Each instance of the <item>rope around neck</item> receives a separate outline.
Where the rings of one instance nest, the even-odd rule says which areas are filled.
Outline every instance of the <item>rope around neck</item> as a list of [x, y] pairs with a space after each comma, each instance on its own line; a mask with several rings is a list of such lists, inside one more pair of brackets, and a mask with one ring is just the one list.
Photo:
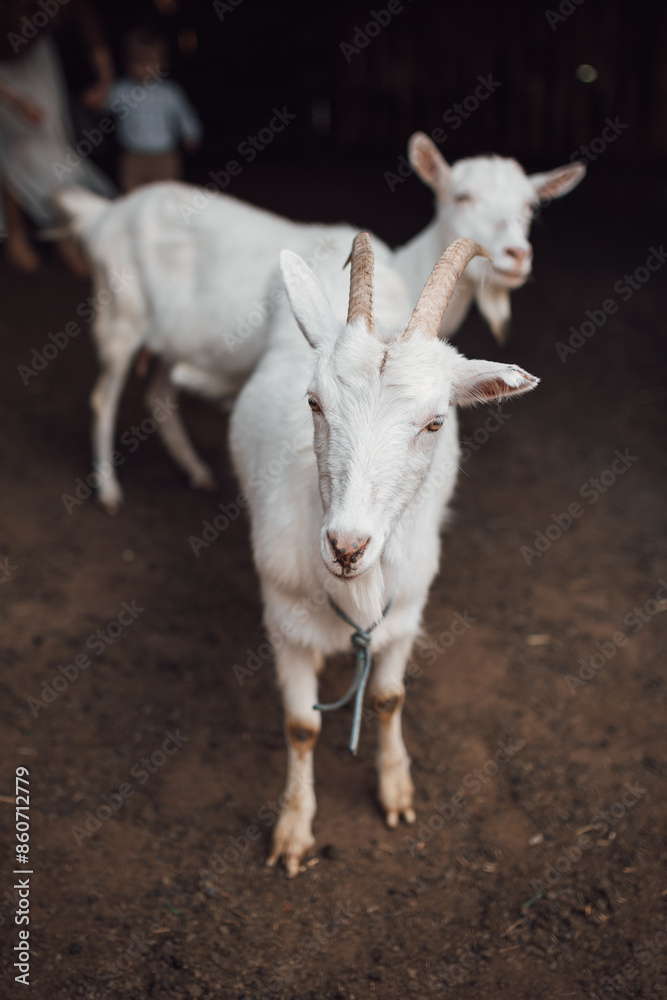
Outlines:
[[331, 607], [338, 616], [354, 629], [350, 639], [356, 657], [354, 677], [348, 691], [338, 700], [329, 704], [315, 704], [314, 709], [320, 711], [333, 711], [348, 703], [355, 696], [353, 720], [349, 748], [352, 755], [357, 756], [361, 721], [361, 712], [364, 694], [372, 663], [370, 647], [371, 641], [371, 633], [384, 619], [392, 606], [392, 599], [388, 602], [380, 618], [367, 629], [361, 629], [329, 596], [328, 600]]

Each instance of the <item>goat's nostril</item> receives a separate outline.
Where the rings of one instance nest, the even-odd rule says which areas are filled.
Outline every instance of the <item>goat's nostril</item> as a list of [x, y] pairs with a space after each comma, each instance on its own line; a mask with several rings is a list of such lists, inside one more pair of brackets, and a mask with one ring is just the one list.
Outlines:
[[370, 541], [370, 537], [364, 539], [358, 536], [337, 536], [327, 533], [328, 540], [331, 548], [334, 559], [343, 567], [346, 567], [357, 562], [362, 556], [367, 546]]

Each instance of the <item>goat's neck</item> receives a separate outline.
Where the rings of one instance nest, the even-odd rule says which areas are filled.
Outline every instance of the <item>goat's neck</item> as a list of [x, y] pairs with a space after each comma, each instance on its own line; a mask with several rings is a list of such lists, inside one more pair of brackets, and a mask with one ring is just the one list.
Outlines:
[[[449, 232], [443, 221], [436, 219], [410, 241], [397, 249], [394, 254], [394, 266], [407, 282], [410, 296], [415, 302], [419, 295], [435, 264], [445, 250], [456, 237], [455, 232]], [[441, 333], [446, 335], [457, 329], [464, 319], [473, 300], [476, 290], [474, 282], [464, 273], [458, 284], [443, 321]]]

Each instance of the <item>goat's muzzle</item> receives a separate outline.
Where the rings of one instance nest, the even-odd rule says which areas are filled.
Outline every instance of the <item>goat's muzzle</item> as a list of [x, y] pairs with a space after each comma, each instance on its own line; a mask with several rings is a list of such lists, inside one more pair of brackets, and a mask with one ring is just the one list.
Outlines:
[[327, 532], [327, 537], [331, 551], [335, 560], [340, 566], [344, 575], [351, 575], [355, 570], [370, 542], [370, 536], [364, 539], [362, 535], [350, 534], [343, 534], [335, 532]]

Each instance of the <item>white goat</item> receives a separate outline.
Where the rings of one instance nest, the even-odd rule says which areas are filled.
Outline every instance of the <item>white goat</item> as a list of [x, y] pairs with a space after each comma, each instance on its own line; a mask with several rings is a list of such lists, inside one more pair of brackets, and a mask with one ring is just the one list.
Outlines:
[[[157, 356], [159, 363], [145, 399], [150, 409], [167, 394], [174, 400], [177, 392], [169, 377], [173, 370], [175, 383], [215, 397], [233, 393], [243, 384], [265, 349], [268, 324], [281, 295], [277, 263], [278, 250], [285, 247], [319, 261], [330, 258], [341, 266], [355, 231], [350, 227], [296, 224], [222, 194], [212, 194], [181, 183], [150, 185], [112, 203], [78, 188], [60, 193], [57, 200], [71, 217], [74, 231], [82, 238], [94, 266], [95, 303], [112, 299], [95, 313], [94, 334], [102, 370], [92, 396], [94, 469], [101, 472], [98, 498], [113, 513], [123, 498], [111, 458], [118, 402], [135, 354], [142, 348]], [[413, 300], [419, 294], [432, 263], [455, 238], [466, 235], [490, 247], [492, 261], [475, 261], [466, 273], [440, 332], [449, 337], [463, 320], [474, 297], [499, 340], [509, 316], [509, 290], [524, 283], [532, 267], [532, 251], [527, 239], [533, 205], [569, 192], [583, 177], [586, 167], [579, 162], [529, 177], [515, 161], [493, 156], [462, 160], [450, 168], [428, 136], [416, 132], [409, 141], [409, 158], [417, 174], [437, 193], [437, 213], [433, 222], [405, 246], [394, 252], [376, 240], [376, 254], [404, 277]], [[167, 448], [195, 487], [214, 488], [213, 476], [189, 440], [176, 408], [157, 427]]]
[[316, 682], [325, 657], [349, 648], [351, 629], [327, 601], [331, 596], [343, 613], [366, 630], [376, 621], [371, 643], [377, 660], [369, 687], [379, 722], [379, 799], [390, 827], [415, 820], [410, 764], [401, 731], [405, 668], [439, 559], [439, 529], [456, 481], [458, 453], [456, 408], [531, 390], [539, 381], [516, 366], [468, 359], [437, 336], [446, 306], [468, 261], [485, 251], [471, 240], [459, 239], [444, 253], [427, 282], [411, 317], [401, 277], [381, 265], [375, 269], [379, 306], [373, 313], [373, 254], [368, 233], [354, 239], [347, 322], [344, 318], [347, 299], [344, 277], [324, 267], [330, 299], [303, 259], [288, 250], [281, 253], [281, 269], [292, 310], [304, 339], [286, 308], [276, 315], [267, 351], [241, 393], [233, 411], [230, 438], [235, 468], [249, 500], [254, 557], [261, 581], [265, 622], [274, 647], [278, 681], [282, 692], [288, 748], [287, 782], [268, 865], [282, 858], [291, 877], [314, 842], [311, 827], [316, 807], [313, 785], [313, 750], [321, 725]]

